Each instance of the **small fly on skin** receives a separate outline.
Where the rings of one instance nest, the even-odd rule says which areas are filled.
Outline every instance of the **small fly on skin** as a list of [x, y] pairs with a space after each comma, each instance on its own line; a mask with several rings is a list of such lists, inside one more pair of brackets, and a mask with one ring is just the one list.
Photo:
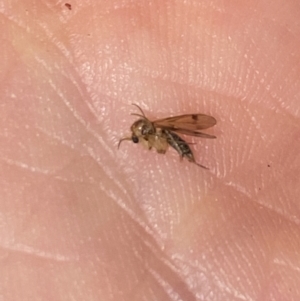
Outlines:
[[169, 146], [175, 149], [178, 153], [181, 160], [185, 158], [189, 161], [203, 168], [208, 169], [208, 168], [196, 162], [193, 154], [188, 143], [176, 133], [192, 136], [213, 139], [217, 137], [199, 131], [201, 130], [208, 129], [216, 124], [216, 120], [214, 117], [203, 114], [187, 114], [150, 121], [145, 115], [142, 109], [137, 104], [132, 104], [140, 110], [141, 114], [134, 113], [130, 114], [140, 118], [131, 125], [131, 136], [123, 138], [119, 140], [118, 149], [124, 140], [129, 140], [135, 143], [140, 143], [150, 150], [150, 149], [155, 148], [158, 153], [165, 154]]

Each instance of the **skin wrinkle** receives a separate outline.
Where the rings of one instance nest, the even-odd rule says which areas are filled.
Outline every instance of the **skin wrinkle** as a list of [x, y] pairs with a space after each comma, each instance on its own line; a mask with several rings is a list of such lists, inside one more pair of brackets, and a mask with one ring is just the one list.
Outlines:
[[20, 243], [16, 243], [12, 241], [11, 242], [7, 242], [1, 241], [0, 246], [1, 248], [5, 250], [28, 255], [36, 257], [47, 260], [50, 259], [54, 261], [65, 262], [71, 262], [78, 261], [80, 257], [76, 256], [73, 256], [61, 254], [50, 253], [43, 250]]
[[[231, 299], [233, 296], [238, 298], [238, 300], [239, 300], [253, 301], [257, 299], [253, 299], [250, 295], [246, 295], [242, 293], [242, 289], [238, 290], [237, 287], [230, 286], [228, 282], [225, 282], [226, 276], [225, 272], [223, 275], [223, 278], [219, 277], [218, 274], [213, 272], [213, 268], [211, 267], [209, 268], [210, 276], [214, 281], [214, 285], [218, 286], [220, 288], [225, 290], [230, 296]], [[204, 273], [205, 276], [208, 272], [204, 265], [200, 266], [199, 263], [187, 262], [183, 259], [176, 257], [176, 262], [181, 261], [185, 266], [188, 265], [190, 269], [192, 268], [195, 273], [200, 271]], [[206, 301], [207, 300], [211, 300], [207, 297], [209, 296], [204, 296]], [[191, 271], [189, 271], [190, 273], [191, 275]], [[209, 294], [210, 292], [206, 293]]]
[[285, 220], [289, 222], [294, 223], [297, 225], [299, 225], [300, 224], [300, 220], [295, 220], [294, 218], [287, 216], [285, 212], [280, 211], [277, 209], [270, 206], [267, 205], [269, 204], [259, 202], [256, 198], [251, 198], [251, 195], [241, 189], [241, 188], [244, 189], [244, 188], [236, 184], [232, 183], [225, 183], [225, 185], [226, 185], [241, 193], [249, 199], [249, 201], [253, 202], [262, 207], [268, 211], [276, 213], [276, 215], [280, 216], [281, 217]]
[[8, 164], [8, 165], [17, 167], [21, 169], [30, 171], [33, 173], [41, 174], [46, 175], [54, 174], [52, 172], [50, 173], [49, 171], [42, 169], [36, 167], [30, 166], [27, 164], [23, 162], [7, 159], [9, 158], [2, 157], [1, 160], [2, 161]]
[[295, 265], [293, 263], [286, 260], [287, 261], [279, 260], [278, 258], [274, 258], [273, 263], [276, 264], [280, 265], [281, 266], [288, 267], [288, 268], [297, 272], [300, 274], [300, 269], [299, 267], [295, 267]]
[[[175, 265], [171, 262], [160, 248], [155, 242], [153, 243], [151, 235], [148, 240], [142, 239], [146, 247], [150, 250], [150, 254], [152, 254], [161, 264], [152, 264], [155, 263], [151, 259], [145, 260], [138, 251], [134, 253], [134, 254], [142, 264], [153, 277], [156, 281], [157, 285], [162, 287], [162, 288], [166, 289], [167, 294], [172, 295], [180, 296], [182, 295], [181, 299], [188, 295], [189, 300], [195, 300], [189, 289], [187, 289], [185, 284], [183, 280], [179, 279], [175, 281], [176, 286], [172, 284], [174, 277], [169, 276], [174, 275], [176, 280], [178, 270]], [[167, 268], [167, 273], [161, 267], [165, 265]], [[132, 296], [133, 292], [129, 295]]]

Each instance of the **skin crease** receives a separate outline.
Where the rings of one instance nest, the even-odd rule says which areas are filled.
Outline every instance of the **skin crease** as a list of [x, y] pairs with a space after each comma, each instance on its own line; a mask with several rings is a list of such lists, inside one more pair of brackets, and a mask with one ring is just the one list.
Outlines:
[[[3, 300], [258, 300], [300, 300], [300, 214], [299, 189], [300, 154], [299, 97], [300, 93], [299, 36], [300, 7], [297, 0], [230, 2], [208, 1], [103, 1], [84, 3], [70, 2], [71, 10], [64, 2], [46, 1], [21, 1], [17, 6], [6, 0], [1, 6], [2, 18], [1, 102], [0, 237], [0, 294]], [[211, 168], [207, 171], [186, 161], [180, 162], [173, 149], [161, 155], [125, 140], [117, 151], [118, 139], [130, 134], [129, 129], [135, 118], [129, 114], [138, 111], [130, 103], [139, 104], [150, 119], [186, 113], [209, 113], [218, 120], [217, 126], [205, 132], [216, 135], [217, 139], [200, 139], [188, 137], [197, 162]]]

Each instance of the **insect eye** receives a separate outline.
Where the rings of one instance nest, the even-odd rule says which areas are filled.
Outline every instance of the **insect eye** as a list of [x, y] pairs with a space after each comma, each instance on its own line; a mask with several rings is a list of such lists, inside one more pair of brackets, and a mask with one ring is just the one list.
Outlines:
[[139, 141], [138, 137], [136, 136], [132, 136], [132, 139], [133, 143], [138, 143]]

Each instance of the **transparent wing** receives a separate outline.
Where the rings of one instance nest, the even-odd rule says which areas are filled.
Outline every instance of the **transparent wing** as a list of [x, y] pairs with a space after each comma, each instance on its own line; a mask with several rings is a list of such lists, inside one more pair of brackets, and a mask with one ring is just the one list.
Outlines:
[[[201, 132], [188, 130], [180, 129], [175, 129], [177, 130], [173, 130], [174, 131], [177, 133], [191, 136], [200, 137], [205, 138], [212, 139], [216, 138], [216, 136], [208, 134]], [[172, 130], [170, 130], [171, 132]]]
[[157, 127], [184, 134], [189, 135], [207, 138], [215, 138], [215, 136], [208, 135], [197, 131], [213, 127], [216, 123], [216, 119], [211, 116], [203, 114], [187, 114], [185, 115], [181, 115], [157, 120], [153, 121], [154, 126]]

